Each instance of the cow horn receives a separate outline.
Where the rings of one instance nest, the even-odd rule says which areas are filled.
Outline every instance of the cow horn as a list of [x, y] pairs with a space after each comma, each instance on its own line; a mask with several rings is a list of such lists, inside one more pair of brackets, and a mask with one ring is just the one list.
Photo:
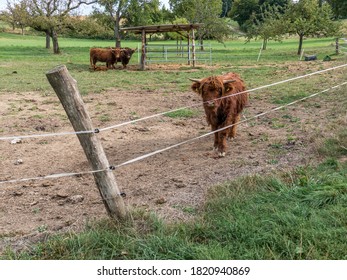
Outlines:
[[235, 82], [237, 80], [231, 79], [229, 80], [223, 80], [223, 84]]
[[201, 79], [187, 78], [190, 80], [194, 82], [197, 82], [199, 83], [203, 80]]

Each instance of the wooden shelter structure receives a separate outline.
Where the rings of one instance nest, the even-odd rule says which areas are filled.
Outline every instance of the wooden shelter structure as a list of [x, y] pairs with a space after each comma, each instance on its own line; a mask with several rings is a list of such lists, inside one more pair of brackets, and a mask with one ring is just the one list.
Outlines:
[[[188, 38], [188, 47], [191, 43], [192, 49], [188, 48], [188, 52], [192, 52], [188, 56], [188, 65], [191, 59], [193, 63], [193, 67], [195, 67], [195, 33], [194, 31], [198, 29], [202, 24], [166, 24], [164, 25], [160, 25], [142, 26], [122, 28], [120, 29], [121, 31], [132, 32], [136, 34], [142, 34], [142, 46], [141, 50], [140, 69], [143, 70], [145, 69], [146, 59], [147, 34], [161, 33], [170, 32], [176, 32], [182, 36]], [[186, 34], [183, 33], [186, 32]]]

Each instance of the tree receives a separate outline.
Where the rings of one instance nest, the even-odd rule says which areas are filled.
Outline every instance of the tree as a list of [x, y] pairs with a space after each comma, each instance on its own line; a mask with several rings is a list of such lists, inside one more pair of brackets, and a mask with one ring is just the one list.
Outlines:
[[[177, 41], [177, 43], [180, 39], [181, 41], [188, 37], [189, 36], [184, 36], [184, 35], [178, 32], [169, 32], [168, 31], [167, 36], [169, 39], [173, 39]], [[176, 17], [175, 19], [170, 22], [173, 24], [189, 24], [188, 20], [185, 18], [180, 18]]]
[[256, 19], [261, 12], [260, 9], [263, 5], [274, 6], [284, 8], [291, 0], [234, 0], [230, 11], [228, 15], [234, 20], [238, 22], [239, 25], [242, 30], [247, 32], [247, 29], [251, 27], [255, 17]]
[[98, 4], [104, 8], [109, 17], [113, 24], [114, 35], [115, 39], [115, 46], [117, 47], [121, 47], [120, 25], [121, 20], [124, 18], [124, 15], [129, 5], [130, 1], [128, 0], [98, 0]]
[[226, 17], [231, 9], [233, 0], [222, 0], [222, 11], [220, 16], [223, 18], [224, 17]]
[[173, 12], [176, 16], [183, 17], [187, 19], [189, 23], [202, 23], [203, 25], [198, 29], [197, 33], [197, 37], [200, 41], [201, 47], [203, 50], [203, 40], [209, 38], [213, 38], [220, 42], [223, 42], [224, 38], [230, 34], [230, 30], [225, 20], [220, 18], [220, 15], [222, 11], [222, 0], [170, 0], [170, 6]]
[[229, 13], [229, 16], [238, 23], [241, 29], [245, 31], [247, 30], [247, 26], [246, 28], [247, 23], [253, 15], [253, 17], [259, 12], [258, 0], [234, 0], [232, 7]]
[[27, 0], [29, 13], [31, 16], [31, 27], [39, 31], [42, 31], [46, 33], [46, 48], [50, 48], [50, 38], [52, 39], [53, 45], [53, 50], [54, 54], [59, 54], [60, 50], [58, 42], [58, 33], [64, 25], [64, 22], [69, 13], [77, 9], [84, 4], [89, 5], [97, 2], [97, 0]]
[[347, 18], [347, 1], [345, 0], [328, 0], [324, 2], [326, 2], [330, 5], [335, 19], [346, 18]]
[[93, 20], [94, 20], [99, 24], [112, 31], [112, 38], [114, 38], [114, 23], [112, 18], [108, 15], [96, 8], [95, 8], [90, 16]]
[[275, 5], [271, 6], [270, 4], [264, 3], [260, 8], [260, 13], [256, 16], [254, 16], [253, 25], [248, 29], [247, 34], [247, 39], [248, 41], [254, 38], [259, 37], [263, 39], [263, 50], [266, 50], [268, 40], [272, 40], [281, 41], [282, 37], [286, 32], [286, 22], [283, 16], [282, 7]]
[[125, 14], [126, 26], [140, 26], [157, 24], [163, 22], [163, 15], [160, 9], [160, 0], [130, 0], [128, 8]]
[[325, 3], [324, 2], [320, 8], [317, 0], [301, 0], [295, 3], [294, 2], [289, 5], [285, 16], [288, 21], [288, 28], [289, 33], [296, 34], [299, 36], [299, 43], [298, 50], [297, 54], [300, 55], [302, 50], [303, 42], [304, 37], [315, 36], [331, 36], [338, 33], [339, 27], [337, 23], [333, 22], [332, 17], [332, 12], [330, 6]]
[[11, 25], [14, 30], [18, 26], [21, 30], [22, 35], [24, 35], [24, 28], [28, 26], [29, 26], [29, 22], [30, 18], [28, 13], [27, 10], [27, 5], [26, 1], [15, 2], [11, 2], [8, 0], [7, 3], [6, 11], [3, 12], [2, 17], [3, 20]]
[[65, 22], [66, 26], [61, 32], [62, 35], [71, 37], [80, 38], [104, 39], [113, 40], [113, 32], [109, 28], [105, 28], [103, 25], [99, 24], [97, 20], [91, 16], [82, 17], [76, 16], [73, 16], [66, 18]]
[[291, 2], [291, 0], [259, 0], [259, 3], [258, 3], [260, 6], [264, 4], [267, 4], [271, 6], [279, 6], [283, 8], [287, 5], [288, 5], [289, 2]]

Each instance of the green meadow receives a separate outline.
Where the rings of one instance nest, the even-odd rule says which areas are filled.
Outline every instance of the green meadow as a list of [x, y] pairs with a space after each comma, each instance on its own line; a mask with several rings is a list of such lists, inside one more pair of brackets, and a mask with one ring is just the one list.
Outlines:
[[[101, 41], [81, 39], [60, 38], [59, 43], [61, 50], [61, 54], [55, 56], [50, 49], [45, 49], [45, 36], [24, 36], [17, 34], [0, 33], [0, 75], [2, 91], [51, 91], [50, 86], [46, 80], [45, 73], [58, 65], [66, 65], [70, 73], [78, 82], [81, 93], [85, 94], [99, 92], [111, 87], [130, 89], [135, 82], [140, 89], [145, 88], [162, 87], [169, 82], [177, 82], [177, 90], [184, 91], [186, 88], [188, 71], [190, 77], [197, 78], [232, 71], [239, 72], [246, 79], [251, 81], [250, 86], [268, 83], [275, 77], [271, 74], [275, 68], [282, 67], [282, 63], [296, 62], [300, 58], [296, 55], [298, 40], [293, 38], [280, 42], [269, 41], [267, 50], [261, 52], [260, 59], [258, 60], [261, 45], [261, 41], [253, 41], [247, 44], [242, 38], [225, 42], [224, 45], [214, 41], [205, 41], [205, 51], [208, 52], [209, 46], [212, 50], [212, 67], [207, 67], [211, 62], [202, 62], [197, 64], [197, 71], [193, 71], [185, 62], [179, 61], [179, 65], [174, 72], [165, 70], [133, 71], [110, 71], [97, 75], [89, 70], [89, 49], [96, 46], [105, 47], [114, 46], [114, 41]], [[334, 38], [306, 39], [304, 46], [306, 54], [316, 54], [321, 61], [325, 56], [334, 54]], [[122, 41], [122, 47], [140, 48], [140, 41]], [[135, 52], [130, 62], [132, 69], [138, 69], [139, 53]], [[149, 45], [172, 45], [176, 42], [152, 41]], [[291, 76], [296, 73], [287, 73]], [[342, 55], [341, 60], [346, 58]], [[148, 69], [152, 69], [150, 64]]]

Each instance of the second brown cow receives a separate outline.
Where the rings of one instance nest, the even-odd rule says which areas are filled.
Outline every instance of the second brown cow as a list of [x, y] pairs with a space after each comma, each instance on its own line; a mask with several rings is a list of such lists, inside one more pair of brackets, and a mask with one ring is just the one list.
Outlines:
[[133, 49], [126, 47], [124, 48], [120, 48], [120, 55], [118, 59], [117, 57], [116, 63], [119, 62], [121, 62], [123, 66], [124, 70], [126, 68], [133, 54], [137, 49], [138, 48]]
[[212, 131], [215, 131], [214, 148], [217, 150], [220, 157], [224, 157], [226, 152], [226, 142], [227, 138], [234, 138], [236, 134], [237, 123], [239, 122], [241, 113], [248, 102], [248, 94], [244, 83], [238, 74], [231, 72], [227, 74], [219, 76], [213, 76], [201, 79], [189, 79], [194, 82], [191, 87], [193, 91], [197, 92], [202, 98], [207, 122], [211, 127]]

